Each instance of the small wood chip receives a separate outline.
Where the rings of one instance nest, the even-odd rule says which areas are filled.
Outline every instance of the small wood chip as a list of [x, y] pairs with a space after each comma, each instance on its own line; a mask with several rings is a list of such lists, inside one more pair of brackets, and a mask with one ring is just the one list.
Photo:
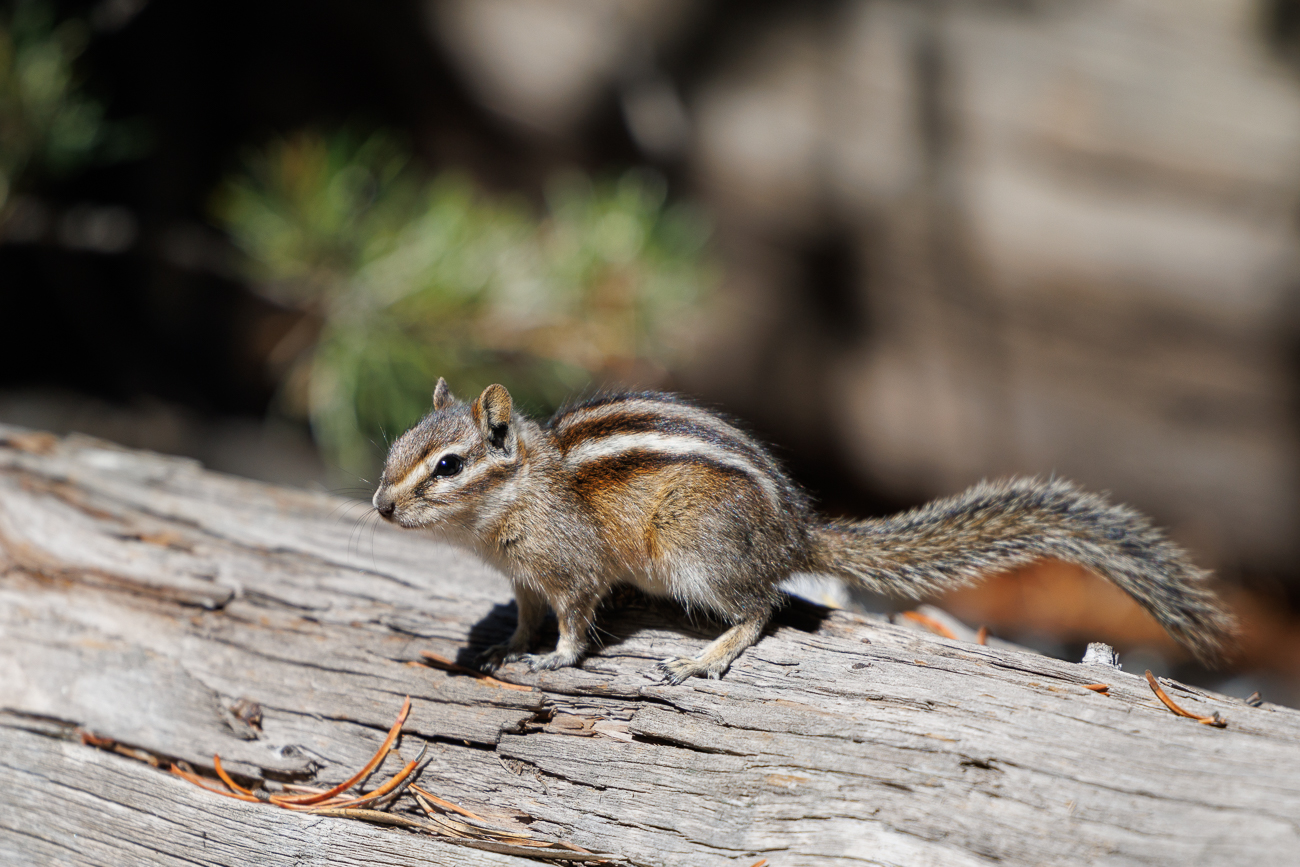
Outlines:
[[975, 640], [978, 645], [986, 645], [989, 634], [987, 626], [981, 625], [977, 632]]
[[263, 712], [259, 703], [249, 698], [244, 697], [237, 700], [230, 708], [231, 713], [238, 719], [255, 729], [261, 730], [263, 719]]
[[1086, 684], [1082, 685], [1082, 688], [1093, 691], [1102, 695], [1109, 696], [1109, 685], [1102, 683], [1096, 683], [1092, 684]]
[[1158, 684], [1157, 680], [1150, 670], [1146, 670], [1145, 676], [1157, 698], [1168, 708], [1177, 715], [1193, 719], [1203, 724], [1219, 728], [1226, 728], [1227, 722], [1216, 712], [1211, 716], [1203, 716], [1186, 711], [1175, 703]]

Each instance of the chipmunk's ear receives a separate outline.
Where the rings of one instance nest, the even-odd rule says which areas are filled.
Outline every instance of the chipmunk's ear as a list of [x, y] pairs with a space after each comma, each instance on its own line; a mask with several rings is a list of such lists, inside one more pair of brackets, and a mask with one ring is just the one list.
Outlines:
[[433, 393], [433, 410], [441, 410], [451, 405], [455, 401], [444, 378], [440, 377]]
[[472, 411], [485, 440], [494, 447], [509, 452], [514, 438], [510, 423], [512, 407], [512, 400], [507, 390], [499, 384], [493, 384], [486, 388], [472, 406]]

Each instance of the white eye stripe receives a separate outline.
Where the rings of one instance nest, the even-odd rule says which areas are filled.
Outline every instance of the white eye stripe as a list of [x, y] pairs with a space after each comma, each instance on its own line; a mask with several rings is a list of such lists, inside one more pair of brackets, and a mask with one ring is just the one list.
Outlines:
[[[425, 459], [415, 466], [400, 480], [394, 483], [390, 489], [395, 496], [408, 492], [424, 482], [433, 472], [443, 458], [452, 455], [463, 458], [463, 446], [459, 444], [435, 454]], [[470, 472], [462, 471], [459, 475], [469, 478], [482, 468], [481, 466], [467, 466], [462, 463]]]
[[713, 463], [743, 472], [761, 487], [777, 508], [782, 508], [781, 490], [771, 476], [737, 453], [692, 436], [646, 432], [642, 433], [616, 434], [606, 437], [584, 440], [565, 454], [565, 462], [574, 467], [626, 454], [633, 451], [643, 451], [665, 455], [701, 457]]

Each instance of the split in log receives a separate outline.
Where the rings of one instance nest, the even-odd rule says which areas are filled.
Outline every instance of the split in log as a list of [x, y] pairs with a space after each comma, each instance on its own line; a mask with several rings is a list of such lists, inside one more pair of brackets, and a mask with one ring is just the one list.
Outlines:
[[[457, 669], [512, 630], [514, 608], [506, 581], [468, 555], [366, 518], [366, 505], [209, 473], [188, 461], [0, 426], [0, 864], [513, 864], [584, 856], [572, 846], [645, 865], [947, 864], [1292, 864], [1300, 847], [1300, 711], [1243, 702], [1165, 682], [1171, 699], [1191, 713], [1228, 719], [1223, 730], [1172, 714], [1137, 674], [923, 634], [875, 619], [793, 602], [722, 680], [664, 686], [653, 674], [654, 661], [708, 641], [717, 630], [635, 596], [612, 601], [598, 621], [603, 646], [577, 668], [534, 674], [518, 663], [497, 673], [506, 684]], [[453, 808], [435, 821], [417, 809], [408, 790], [381, 822], [438, 824], [443, 835], [219, 797], [165, 771], [184, 761], [217, 788], [214, 754], [235, 783], [254, 791], [333, 786], [366, 765], [408, 694], [413, 705], [399, 744], [365, 787], [368, 792], [429, 746], [417, 785]], [[544, 840], [560, 846], [526, 859], [519, 852]]]

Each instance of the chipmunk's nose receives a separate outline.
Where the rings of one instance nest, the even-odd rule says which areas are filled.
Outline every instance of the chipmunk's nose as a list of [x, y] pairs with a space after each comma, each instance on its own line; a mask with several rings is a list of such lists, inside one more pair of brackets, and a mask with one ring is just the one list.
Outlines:
[[385, 491], [381, 489], [375, 493], [372, 502], [379, 514], [386, 519], [391, 519], [395, 511], [396, 505], [395, 499]]

